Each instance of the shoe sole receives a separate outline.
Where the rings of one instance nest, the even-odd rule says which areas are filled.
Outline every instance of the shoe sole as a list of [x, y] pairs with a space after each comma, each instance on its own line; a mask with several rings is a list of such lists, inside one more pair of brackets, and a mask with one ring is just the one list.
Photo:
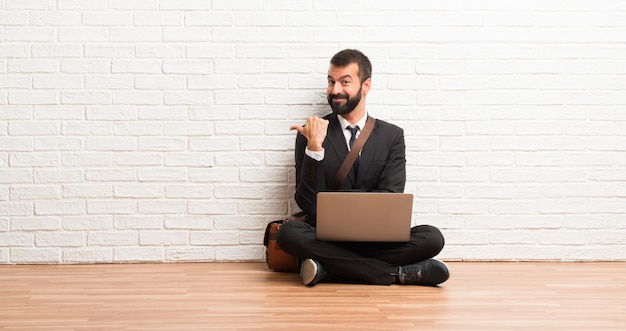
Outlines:
[[306, 259], [306, 260], [302, 262], [300, 273], [301, 280], [304, 285], [311, 286], [315, 284], [312, 284], [315, 279], [317, 275], [318, 269], [317, 263], [310, 259]]

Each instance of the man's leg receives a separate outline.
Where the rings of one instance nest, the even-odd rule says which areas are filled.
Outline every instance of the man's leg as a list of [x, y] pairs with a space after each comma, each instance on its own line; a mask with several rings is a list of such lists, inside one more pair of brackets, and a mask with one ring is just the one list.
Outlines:
[[371, 284], [387, 285], [392, 283], [397, 268], [393, 263], [389, 263], [377, 258], [365, 257], [356, 252], [355, 249], [364, 245], [353, 243], [339, 243], [320, 241], [316, 239], [315, 228], [304, 222], [292, 221], [282, 224], [277, 235], [277, 242], [285, 251], [301, 259], [311, 258], [319, 262], [327, 272], [342, 279], [359, 281]]
[[444, 238], [440, 230], [435, 227], [428, 225], [422, 225], [412, 227], [410, 241], [401, 243], [371, 243], [356, 251], [363, 256], [382, 260], [394, 265], [400, 266], [414, 263], [435, 257], [443, 249], [445, 242]]

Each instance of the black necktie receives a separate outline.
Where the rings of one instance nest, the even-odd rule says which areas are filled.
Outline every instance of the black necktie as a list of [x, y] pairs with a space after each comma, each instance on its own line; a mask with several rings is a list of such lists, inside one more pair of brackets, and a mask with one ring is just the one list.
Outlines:
[[[353, 127], [349, 126], [345, 127], [351, 131], [351, 138], [350, 136], [349, 145], [351, 149], [357, 137], [356, 136], [359, 130], [358, 126]], [[359, 157], [358, 155], [353, 165], [352, 169], [354, 173], [354, 177], [356, 178], [358, 173]]]

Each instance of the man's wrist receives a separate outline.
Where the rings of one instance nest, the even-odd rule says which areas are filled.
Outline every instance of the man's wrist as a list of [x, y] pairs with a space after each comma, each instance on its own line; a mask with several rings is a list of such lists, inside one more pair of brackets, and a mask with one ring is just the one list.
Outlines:
[[320, 161], [324, 159], [325, 151], [323, 148], [319, 151], [313, 151], [311, 150], [307, 147], [305, 150], [305, 154], [311, 158], [317, 161]]
[[319, 152], [323, 150], [323, 146], [320, 144], [321, 145], [313, 144], [307, 144], [307, 149], [314, 152]]

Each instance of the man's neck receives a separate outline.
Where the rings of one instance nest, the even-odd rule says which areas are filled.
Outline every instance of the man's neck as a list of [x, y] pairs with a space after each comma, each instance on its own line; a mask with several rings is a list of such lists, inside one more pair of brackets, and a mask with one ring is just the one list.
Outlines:
[[[366, 120], [367, 115], [367, 111], [360, 116], [361, 117], [355, 116], [353, 116], [349, 119], [342, 115], [337, 116], [340, 120], [341, 127], [345, 129], [345, 126], [349, 125], [349, 126], [353, 127], [358, 124], [359, 124], [359, 128], [362, 129]], [[349, 115], [354, 115], [352, 111]]]
[[365, 109], [365, 107], [364, 107], [360, 109], [355, 109], [351, 112], [347, 114], [341, 115], [340, 116], [344, 118], [350, 125], [354, 125], [360, 121], [367, 113]]

